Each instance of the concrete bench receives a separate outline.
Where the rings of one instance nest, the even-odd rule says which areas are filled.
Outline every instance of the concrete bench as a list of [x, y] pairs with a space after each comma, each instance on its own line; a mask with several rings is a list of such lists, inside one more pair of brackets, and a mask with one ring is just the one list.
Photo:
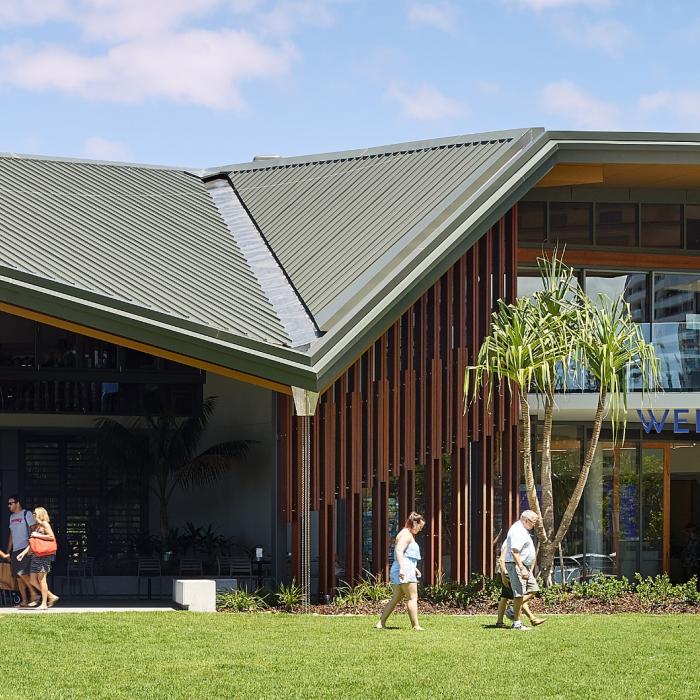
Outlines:
[[173, 581], [173, 599], [176, 605], [191, 611], [202, 612], [216, 612], [216, 583], [214, 580], [192, 579], [178, 579]]

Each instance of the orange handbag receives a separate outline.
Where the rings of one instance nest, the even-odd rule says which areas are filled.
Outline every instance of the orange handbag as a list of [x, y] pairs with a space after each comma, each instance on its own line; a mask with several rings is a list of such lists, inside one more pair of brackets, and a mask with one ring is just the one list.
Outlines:
[[30, 547], [33, 554], [38, 557], [42, 557], [55, 554], [57, 550], [57, 544], [55, 539], [47, 540], [36, 537], [30, 537], [29, 542]]

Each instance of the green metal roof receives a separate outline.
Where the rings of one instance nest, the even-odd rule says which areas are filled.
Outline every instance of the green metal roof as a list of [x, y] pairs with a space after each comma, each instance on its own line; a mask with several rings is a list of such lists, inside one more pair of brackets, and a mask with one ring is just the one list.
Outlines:
[[229, 167], [229, 177], [242, 200], [321, 329], [329, 330], [340, 308], [355, 296], [360, 295], [373, 274], [380, 275], [395, 247], [401, 250], [412, 242], [412, 234], [430, 224], [444, 201], [467, 182], [478, 185], [478, 175], [492, 174], [527, 129], [420, 142], [294, 159], [263, 161]]
[[290, 386], [322, 390], [349, 365], [490, 227], [558, 162], [700, 163], [700, 134], [665, 134], [562, 132], [526, 129], [287, 159], [267, 160], [200, 171], [7, 155], [0, 157], [0, 300]]
[[0, 266], [7, 275], [25, 275], [69, 286], [77, 295], [90, 294], [252, 339], [280, 345], [289, 345], [289, 337], [221, 218], [202, 181], [180, 170], [12, 156], [0, 156]]

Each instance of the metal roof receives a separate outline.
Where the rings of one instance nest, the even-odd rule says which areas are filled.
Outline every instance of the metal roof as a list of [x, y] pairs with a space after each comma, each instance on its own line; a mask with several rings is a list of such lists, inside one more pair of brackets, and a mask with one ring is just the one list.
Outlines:
[[301, 158], [266, 160], [230, 167], [229, 177], [240, 197], [320, 327], [328, 331], [341, 301], [360, 294], [368, 281], [367, 270], [381, 276], [383, 261], [394, 247], [404, 248], [416, 227], [427, 227], [446, 199], [471, 179], [478, 185], [477, 176], [489, 174], [503, 164], [503, 158], [528, 130], [488, 133]]
[[288, 346], [288, 335], [217, 210], [202, 181], [180, 170], [6, 155], [0, 157], [0, 265], [9, 276], [21, 274], [70, 286], [76, 295], [94, 295], [251, 339]]
[[[476, 135], [299, 158], [269, 160], [197, 171], [0, 155], [0, 304], [77, 324], [223, 368], [288, 386], [322, 390], [340, 374], [492, 225], [558, 163], [700, 163], [700, 134], [571, 133], [531, 129]], [[325, 333], [307, 346], [294, 347], [290, 334], [312, 320]], [[231, 209], [232, 197], [211, 198], [213, 179], [232, 182], [244, 207]]]

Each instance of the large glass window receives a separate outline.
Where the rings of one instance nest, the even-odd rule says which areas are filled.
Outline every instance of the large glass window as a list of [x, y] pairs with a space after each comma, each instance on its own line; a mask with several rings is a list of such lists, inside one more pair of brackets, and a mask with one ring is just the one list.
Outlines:
[[592, 244], [592, 204], [586, 203], [550, 202], [549, 241], [553, 243], [566, 244]]
[[521, 202], [518, 206], [518, 237], [520, 242], [527, 243], [544, 243], [546, 234], [546, 203], [542, 202]]
[[601, 293], [612, 299], [622, 296], [629, 303], [631, 312], [635, 321], [642, 323], [648, 323], [648, 274], [640, 272], [588, 271], [586, 271], [585, 282], [585, 292], [595, 303]]
[[668, 205], [642, 204], [641, 231], [641, 246], [649, 248], [682, 248], [682, 228], [681, 205]]
[[637, 204], [624, 203], [626, 204], [596, 204], [596, 245], [625, 247], [637, 245]]
[[0, 367], [18, 367], [33, 368], [35, 364], [36, 325], [33, 321], [0, 312]]

